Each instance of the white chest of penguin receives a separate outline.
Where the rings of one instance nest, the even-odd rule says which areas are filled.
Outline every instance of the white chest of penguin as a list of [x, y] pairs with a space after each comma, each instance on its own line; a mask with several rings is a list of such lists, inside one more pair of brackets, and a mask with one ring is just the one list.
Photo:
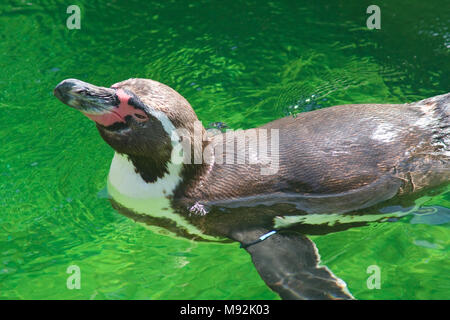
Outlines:
[[185, 229], [188, 233], [197, 235], [208, 240], [217, 240], [217, 238], [205, 235], [200, 230], [190, 223], [182, 216], [176, 213], [172, 210], [170, 201], [167, 197], [173, 194], [175, 189], [182, 179], [180, 175], [182, 167], [181, 162], [171, 161], [168, 165], [168, 173], [153, 183], [148, 183], [143, 180], [140, 174], [136, 173], [134, 165], [128, 160], [126, 156], [116, 153], [112, 161], [108, 178], [107, 186], [109, 195], [119, 204], [137, 214], [169, 219], [175, 222], [179, 228]]
[[136, 173], [135, 167], [127, 157], [116, 152], [112, 161], [108, 178], [108, 192], [113, 199], [120, 204], [138, 214], [147, 214], [153, 216], [162, 216], [170, 207], [170, 201], [166, 198], [173, 194], [174, 190], [181, 180], [180, 174], [182, 165], [170, 162], [168, 165], [168, 172], [164, 176], [153, 183], [148, 183], [143, 180], [140, 174]]
[[154, 183], [148, 183], [143, 180], [140, 174], [137, 173], [133, 164], [126, 156], [116, 153], [115, 154], [112, 161], [108, 178], [108, 183], [123, 196], [134, 199], [163, 198], [172, 195], [174, 190], [181, 180], [180, 174], [182, 166], [181, 164], [175, 164], [171, 162], [168, 165], [168, 172], [162, 178], [158, 178]]

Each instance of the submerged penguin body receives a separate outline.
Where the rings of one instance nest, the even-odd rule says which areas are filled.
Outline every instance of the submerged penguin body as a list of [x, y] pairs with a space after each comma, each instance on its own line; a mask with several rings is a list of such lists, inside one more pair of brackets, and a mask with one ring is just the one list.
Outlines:
[[[216, 134], [208, 137], [188, 102], [174, 90], [155, 81], [144, 79], [130, 79], [106, 88], [97, 87], [77, 80], [69, 79], [56, 86], [55, 94], [61, 101], [80, 110], [97, 123], [97, 127], [104, 140], [116, 150], [108, 180], [108, 187], [113, 205], [118, 211], [139, 221], [163, 227], [179, 235], [194, 239], [214, 241], [238, 240], [252, 256], [253, 262], [264, 281], [283, 298], [353, 298], [346, 289], [345, 284], [324, 267], [318, 267], [319, 259], [313, 243], [301, 234], [325, 233], [384, 219], [388, 207], [413, 206], [416, 199], [427, 192], [446, 185], [450, 177], [450, 93], [409, 104], [368, 104], [335, 106], [273, 121], [259, 128]], [[323, 217], [329, 216], [335, 222], [317, 222]], [[265, 234], [271, 234], [264, 241], [254, 241]], [[275, 229], [280, 231], [275, 235], [268, 233]], [[200, 153], [201, 161], [193, 158]]]

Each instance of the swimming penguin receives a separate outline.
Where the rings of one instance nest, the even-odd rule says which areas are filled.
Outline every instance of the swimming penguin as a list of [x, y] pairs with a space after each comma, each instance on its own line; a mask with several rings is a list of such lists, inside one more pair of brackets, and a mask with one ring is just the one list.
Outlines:
[[[340, 230], [365, 223], [362, 215], [371, 217], [375, 222], [390, 208], [406, 208], [426, 192], [447, 186], [450, 176], [450, 93], [408, 104], [363, 104], [334, 106], [276, 120], [256, 129], [207, 133], [187, 100], [170, 87], [150, 79], [131, 79], [114, 84], [111, 88], [100, 87], [74, 79], [66, 79], [56, 86], [54, 94], [62, 102], [80, 111], [95, 122], [100, 135], [115, 151], [108, 178], [108, 189], [113, 207], [121, 213], [141, 222], [161, 226], [181, 236], [202, 241], [238, 241], [250, 255], [258, 272], [267, 285], [284, 299], [353, 299], [345, 284], [324, 266], [319, 266], [319, 255], [314, 243], [304, 235]], [[335, 219], [333, 223], [317, 223], [323, 217]]]

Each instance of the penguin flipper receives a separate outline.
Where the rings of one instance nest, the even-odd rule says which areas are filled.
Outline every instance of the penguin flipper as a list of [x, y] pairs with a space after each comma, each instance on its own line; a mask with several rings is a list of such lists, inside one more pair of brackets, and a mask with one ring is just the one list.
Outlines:
[[262, 241], [249, 245], [247, 245], [268, 231], [265, 230], [254, 230], [250, 231], [242, 231], [235, 233], [233, 238], [241, 243], [241, 244], [251, 256], [253, 262], [260, 276], [271, 289], [279, 294], [282, 299], [354, 299], [347, 289], [345, 282], [335, 276], [327, 267], [319, 266], [320, 257], [316, 247], [313, 242], [303, 235], [293, 232], [282, 231], [274, 234]]

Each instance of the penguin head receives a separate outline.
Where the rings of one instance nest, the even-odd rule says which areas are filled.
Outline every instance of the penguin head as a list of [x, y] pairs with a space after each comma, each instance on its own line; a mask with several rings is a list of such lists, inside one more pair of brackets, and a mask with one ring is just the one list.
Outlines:
[[[174, 131], [180, 132], [180, 128], [193, 138], [194, 132], [194, 125], [198, 119], [190, 104], [177, 92], [164, 84], [148, 79], [130, 79], [115, 84], [110, 88], [100, 87], [75, 79], [67, 79], [58, 84], [54, 90], [54, 95], [62, 102], [80, 111], [89, 118], [94, 121], [101, 136], [116, 152], [127, 156], [145, 181], [153, 182], [167, 172], [167, 167], [171, 160], [174, 139], [181, 139]], [[201, 126], [203, 135], [204, 128]]]

